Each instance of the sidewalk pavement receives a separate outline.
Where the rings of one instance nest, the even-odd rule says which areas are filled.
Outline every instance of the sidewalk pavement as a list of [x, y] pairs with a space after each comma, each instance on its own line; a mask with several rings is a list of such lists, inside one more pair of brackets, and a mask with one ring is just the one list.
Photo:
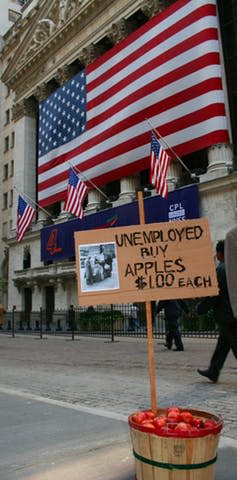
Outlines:
[[[4, 480], [87, 480], [94, 478], [98, 480], [134, 480], [134, 463], [131, 452], [131, 445], [127, 423], [127, 416], [135, 410], [149, 408], [149, 375], [147, 363], [147, 347], [145, 339], [125, 338], [116, 338], [114, 342], [99, 338], [86, 338], [78, 337], [73, 341], [64, 337], [48, 337], [42, 340], [33, 336], [18, 336], [14, 339], [0, 334], [1, 361], [0, 366], [0, 410], [1, 418], [0, 469], [5, 468], [0, 476]], [[224, 418], [224, 427], [221, 438], [215, 480], [235, 480], [237, 468], [237, 410], [236, 361], [231, 353], [228, 357], [218, 384], [213, 384], [198, 375], [196, 370], [207, 366], [216, 341], [209, 339], [184, 339], [185, 352], [167, 351], [163, 346], [162, 340], [154, 341], [158, 403], [161, 406], [177, 405], [196, 408], [221, 414]], [[16, 454], [19, 444], [23, 447], [18, 458]], [[36, 406], [41, 413], [37, 421]], [[10, 458], [16, 458], [16, 468]], [[7, 458], [8, 445], [12, 445]], [[31, 426], [34, 434], [30, 435]]]

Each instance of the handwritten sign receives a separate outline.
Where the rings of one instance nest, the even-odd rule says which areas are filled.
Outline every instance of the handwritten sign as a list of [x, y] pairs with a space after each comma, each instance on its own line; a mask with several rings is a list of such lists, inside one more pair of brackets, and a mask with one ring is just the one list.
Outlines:
[[218, 295], [218, 289], [215, 264], [213, 258], [212, 247], [208, 224], [208, 219], [203, 219], [140, 225], [91, 231], [75, 232], [75, 244], [78, 286], [78, 304], [83, 305], [90, 305], [135, 302], [168, 299], [201, 297]]

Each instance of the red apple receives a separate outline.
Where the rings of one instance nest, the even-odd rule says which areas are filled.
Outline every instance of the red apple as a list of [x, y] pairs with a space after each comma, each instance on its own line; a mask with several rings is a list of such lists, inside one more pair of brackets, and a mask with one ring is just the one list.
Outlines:
[[172, 411], [173, 412], [180, 413], [180, 409], [176, 406], [172, 406], [167, 409], [167, 414], [171, 412]]
[[167, 414], [167, 423], [179, 423], [181, 420], [180, 411], [172, 410], [170, 410]]
[[151, 419], [151, 420], [155, 418], [155, 416], [153, 412], [149, 410], [150, 411], [144, 411], [143, 413], [145, 414], [145, 418], [150, 419]]
[[191, 424], [193, 419], [193, 415], [188, 411], [184, 411], [180, 413], [181, 420], [185, 422], [186, 423]]
[[158, 429], [160, 429], [160, 428], [165, 426], [166, 424], [166, 418], [165, 416], [161, 416], [159, 417], [155, 417], [153, 421], [154, 426]]
[[150, 421], [148, 420], [144, 420], [146, 421], [143, 421], [141, 425], [150, 430], [155, 430], [155, 425]]
[[144, 418], [146, 418], [144, 413], [143, 412], [139, 412], [137, 413], [136, 413], [132, 415], [132, 419], [135, 423], [140, 424], [146, 419]]
[[184, 422], [179, 422], [175, 428], [175, 431], [184, 432], [190, 431], [191, 428], [189, 424], [187, 424]]
[[213, 429], [216, 425], [214, 421], [210, 419], [209, 419], [205, 421], [204, 424], [204, 428], [207, 429]]
[[202, 418], [198, 417], [193, 417], [192, 424], [193, 426], [198, 428], [202, 428], [204, 427], [204, 423]]

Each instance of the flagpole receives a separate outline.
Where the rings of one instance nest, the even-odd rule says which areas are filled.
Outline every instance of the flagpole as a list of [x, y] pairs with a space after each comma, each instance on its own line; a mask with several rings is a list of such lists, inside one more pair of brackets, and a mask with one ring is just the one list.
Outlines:
[[46, 213], [48, 217], [51, 217], [51, 215], [42, 207], [37, 203], [30, 197], [26, 194], [24, 193], [22, 194], [14, 185], [14, 188], [18, 193], [19, 194], [24, 197], [25, 197], [29, 200], [37, 207], [45, 213]]
[[148, 123], [151, 127], [152, 129], [162, 141], [166, 146], [174, 155], [176, 158], [185, 169], [191, 176], [193, 175], [189, 168], [188, 168], [177, 154], [173, 149], [164, 139], [159, 132], [152, 124], [149, 119], [146, 119]]
[[107, 195], [101, 190], [90, 180], [77, 168], [79, 167], [74, 166], [69, 162], [70, 167], [78, 173], [84, 178], [86, 182], [90, 183], [108, 202], [109, 200], [109, 199]]

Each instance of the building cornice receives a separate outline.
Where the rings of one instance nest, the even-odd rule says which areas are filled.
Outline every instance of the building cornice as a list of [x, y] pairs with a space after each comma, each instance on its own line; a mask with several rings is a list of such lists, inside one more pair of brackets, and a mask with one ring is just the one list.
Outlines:
[[229, 191], [237, 188], [237, 171], [234, 171], [234, 172], [222, 177], [221, 177], [207, 181], [198, 184], [199, 193], [201, 194], [203, 193], [207, 194], [211, 193], [210, 194], [227, 190]]
[[[43, 3], [42, 8], [35, 10], [30, 22], [30, 27], [20, 40], [20, 33], [15, 33], [20, 43], [2, 77], [2, 81], [10, 88], [16, 92], [16, 101], [31, 96], [42, 81], [48, 82], [58, 76], [59, 69], [76, 61], [83, 63], [83, 57], [85, 49], [90, 49], [97, 42], [110, 33], [115, 25], [127, 18], [139, 9], [155, 14], [169, 4], [171, 0], [130, 0], [130, 3], [125, 0], [87, 0], [83, 1], [76, 0], [72, 3], [58, 0]], [[67, 5], [64, 12], [60, 9], [63, 4]], [[23, 28], [24, 23], [19, 28]]]

